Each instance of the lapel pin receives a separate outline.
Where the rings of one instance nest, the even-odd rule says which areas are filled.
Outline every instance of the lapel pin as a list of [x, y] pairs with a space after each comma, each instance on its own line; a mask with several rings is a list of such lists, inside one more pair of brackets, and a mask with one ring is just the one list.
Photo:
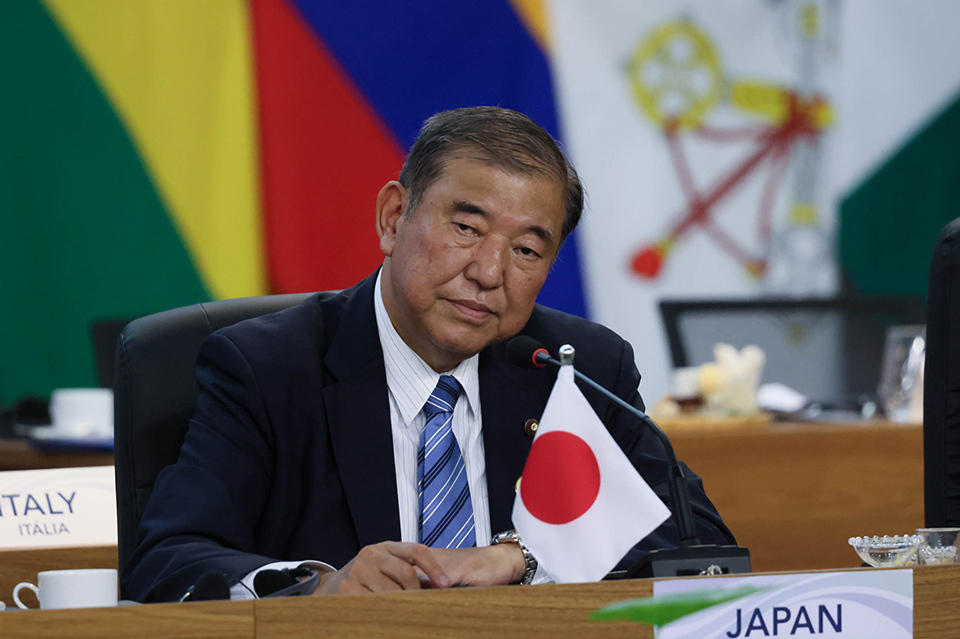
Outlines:
[[524, 430], [527, 435], [533, 437], [536, 433], [540, 423], [535, 419], [528, 419], [524, 425]]

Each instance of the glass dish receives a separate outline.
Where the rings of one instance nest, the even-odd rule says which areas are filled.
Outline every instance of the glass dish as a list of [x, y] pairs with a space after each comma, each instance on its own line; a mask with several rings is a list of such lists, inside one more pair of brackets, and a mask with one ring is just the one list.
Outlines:
[[916, 535], [921, 538], [918, 550], [918, 565], [948, 565], [957, 563], [958, 557], [958, 547], [960, 547], [960, 528], [921, 528], [916, 530]]
[[915, 559], [921, 537], [917, 535], [903, 535], [891, 536], [885, 535], [883, 536], [861, 537], [852, 537], [848, 541], [864, 562], [875, 567], [897, 567], [902, 566]]

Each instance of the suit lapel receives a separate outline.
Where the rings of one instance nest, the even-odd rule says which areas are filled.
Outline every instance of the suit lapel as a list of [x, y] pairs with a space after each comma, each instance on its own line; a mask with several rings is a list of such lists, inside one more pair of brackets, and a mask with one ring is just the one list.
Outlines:
[[[336, 379], [323, 390], [327, 421], [335, 457], [361, 547], [383, 541], [400, 539], [399, 507], [385, 372], [373, 304], [376, 273], [357, 286], [349, 296], [323, 362]], [[479, 380], [491, 527], [493, 534], [510, 529], [516, 482], [520, 478], [532, 441], [523, 428], [528, 419], [540, 419], [555, 380], [555, 372], [519, 369], [508, 361], [504, 344], [495, 344], [482, 351], [479, 364]]]
[[383, 357], [377, 330], [373, 299], [376, 278], [375, 274], [358, 284], [347, 302], [324, 361], [326, 366], [338, 381], [325, 386], [323, 395], [334, 454], [361, 547], [384, 540], [400, 540], [399, 509], [390, 417]]
[[555, 377], [545, 370], [524, 370], [510, 364], [506, 357], [504, 344], [498, 344], [490, 347], [481, 353], [479, 372], [484, 447], [490, 512], [491, 532], [495, 534], [512, 528], [511, 515], [516, 492], [515, 486], [522, 473], [533, 438], [525, 433], [524, 425], [529, 418], [540, 420]]

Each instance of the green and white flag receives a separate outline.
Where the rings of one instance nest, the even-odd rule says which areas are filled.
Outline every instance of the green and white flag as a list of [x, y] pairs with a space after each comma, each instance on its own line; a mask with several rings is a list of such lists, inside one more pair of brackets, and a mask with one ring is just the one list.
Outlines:
[[960, 167], [960, 154], [953, 151], [960, 127], [952, 111], [960, 81], [960, 41], [949, 32], [960, 17], [960, 4], [944, 0], [912, 4], [890, 0], [609, 0], [594, 3], [554, 0], [549, 7], [554, 37], [553, 59], [564, 138], [587, 187], [589, 207], [580, 237], [587, 295], [593, 318], [614, 328], [634, 344], [648, 402], [655, 402], [668, 388], [670, 358], [656, 303], [663, 298], [747, 298], [757, 296], [825, 297], [837, 293], [845, 276], [863, 293], [921, 293], [936, 230], [959, 213], [949, 180]]

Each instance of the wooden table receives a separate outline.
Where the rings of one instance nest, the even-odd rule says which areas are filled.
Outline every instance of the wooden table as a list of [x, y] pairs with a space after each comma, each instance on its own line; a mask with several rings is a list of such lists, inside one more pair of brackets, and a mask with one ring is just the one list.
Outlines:
[[770, 424], [760, 426], [667, 430], [678, 456], [702, 477], [707, 493], [742, 546], [750, 547], [754, 571], [823, 569], [860, 566], [860, 560], [847, 542], [849, 537], [862, 535], [905, 534], [923, 526], [923, 477], [922, 428], [918, 425], [901, 425], [888, 422], [868, 422], [862, 425]]
[[90, 452], [41, 452], [33, 448], [27, 440], [0, 439], [0, 471], [9, 470], [21, 470], [45, 468], [81, 467], [92, 466], [111, 466], [115, 463], [113, 453]]
[[[621, 600], [651, 596], [653, 580], [630, 581], [524, 587], [513, 586], [318, 598], [293, 598], [238, 602], [203, 602], [187, 604], [160, 604], [101, 609], [0, 612], [0, 637], [244, 637], [249, 638], [322, 637], [653, 637], [652, 627], [630, 622], [593, 622], [586, 619], [588, 612]], [[960, 636], [960, 566], [915, 568], [914, 572], [914, 636], [919, 638]]]
[[37, 610], [0, 612], [0, 637], [45, 638], [159, 638], [163, 637], [224, 639], [235, 638], [240, 639], [256, 637], [254, 601], [216, 601], [185, 604], [159, 604], [122, 606], [114, 608], [97, 608], [47, 611]]

